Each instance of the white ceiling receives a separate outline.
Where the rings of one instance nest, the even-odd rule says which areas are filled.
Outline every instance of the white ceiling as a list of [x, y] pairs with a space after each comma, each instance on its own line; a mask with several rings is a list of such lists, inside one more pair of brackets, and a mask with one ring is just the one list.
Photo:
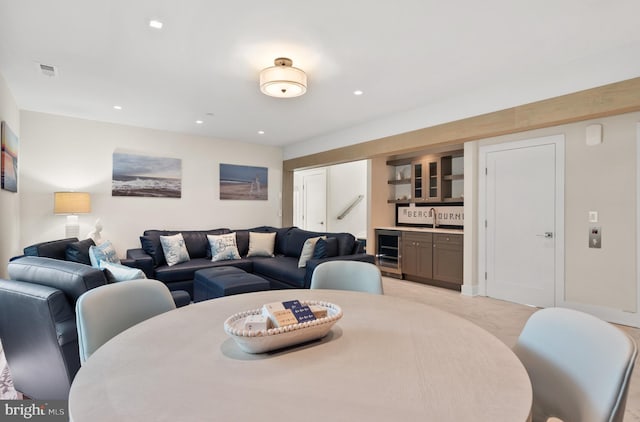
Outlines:
[[[294, 148], [326, 139], [325, 150], [333, 138], [349, 144], [371, 136], [361, 128], [376, 128], [386, 121], [391, 124], [377, 133], [401, 131], [429, 125], [440, 110], [452, 112], [435, 117], [441, 120], [461, 115], [492, 111], [511, 102], [548, 97], [640, 75], [640, 0], [470, 0], [452, 1], [420, 0], [327, 0], [314, 2], [301, 0], [100, 0], [0, 0], [0, 70], [21, 109], [228, 139]], [[259, 93], [258, 72], [283, 55], [308, 73], [308, 94], [294, 99], [275, 99]], [[38, 62], [58, 67], [58, 76], [52, 79], [39, 72]], [[165, 22], [162, 31], [148, 27], [150, 18]], [[491, 101], [487, 92], [503, 93], [503, 99]], [[356, 89], [365, 91], [363, 96], [352, 95]], [[396, 117], [413, 116], [403, 122]]]

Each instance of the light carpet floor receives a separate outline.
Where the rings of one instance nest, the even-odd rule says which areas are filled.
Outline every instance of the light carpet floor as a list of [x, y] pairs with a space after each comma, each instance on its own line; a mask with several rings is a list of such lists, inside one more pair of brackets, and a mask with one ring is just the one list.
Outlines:
[[[510, 347], [514, 345], [524, 325], [531, 314], [535, 312], [536, 308], [484, 297], [471, 297], [463, 296], [458, 292], [393, 278], [383, 277], [385, 294], [433, 306], [464, 318], [478, 325], [494, 335]], [[625, 416], [625, 422], [640, 422], [640, 369], [636, 368], [632, 376]], [[11, 379], [0, 344], [0, 399], [16, 399], [16, 393], [11, 384]], [[640, 344], [640, 329], [621, 326], [620, 327]]]

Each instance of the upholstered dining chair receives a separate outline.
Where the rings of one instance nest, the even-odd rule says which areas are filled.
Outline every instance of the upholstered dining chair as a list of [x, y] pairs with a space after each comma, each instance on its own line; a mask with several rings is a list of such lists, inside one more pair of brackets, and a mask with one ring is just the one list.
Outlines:
[[336, 260], [322, 263], [313, 271], [310, 287], [312, 289], [330, 289], [359, 291], [377, 294], [383, 294], [382, 278], [379, 269], [375, 265], [370, 263], [357, 261]]
[[637, 353], [637, 347], [634, 340], [616, 327], [591, 315], [574, 310], [559, 308], [548, 308], [535, 312], [527, 322], [513, 350], [524, 365], [530, 377], [533, 389], [533, 422], [546, 421], [550, 417], [560, 418], [564, 421], [597, 422], [619, 422], [623, 420], [629, 383]]
[[175, 303], [168, 288], [160, 281], [148, 279], [140, 279], [110, 284], [87, 291], [76, 301], [76, 318], [81, 365], [102, 345], [121, 332], [147, 319], [165, 312], [175, 309]]

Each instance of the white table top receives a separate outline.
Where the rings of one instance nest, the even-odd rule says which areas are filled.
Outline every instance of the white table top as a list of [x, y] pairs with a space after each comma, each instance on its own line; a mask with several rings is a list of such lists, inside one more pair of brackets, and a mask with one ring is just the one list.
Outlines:
[[[325, 290], [281, 290], [238, 295], [190, 305], [148, 320], [120, 334], [95, 352], [78, 373], [72, 385], [69, 401], [71, 420], [75, 422], [126, 421], [324, 421], [467, 421], [516, 422], [529, 420], [532, 401], [531, 385], [525, 369], [509, 348], [489, 333], [462, 318], [422, 304], [392, 297], [353, 292]], [[344, 315], [324, 339], [303, 346], [266, 354], [253, 355], [242, 352], [223, 329], [224, 320], [236, 312], [258, 308], [265, 303], [293, 299], [316, 299], [341, 305]]]

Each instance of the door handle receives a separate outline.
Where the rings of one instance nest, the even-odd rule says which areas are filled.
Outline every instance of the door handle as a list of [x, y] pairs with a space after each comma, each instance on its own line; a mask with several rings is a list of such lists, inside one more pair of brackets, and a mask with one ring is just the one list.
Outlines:
[[543, 234], [537, 234], [536, 236], [540, 237], [549, 238], [553, 238], [553, 232], [546, 232]]

